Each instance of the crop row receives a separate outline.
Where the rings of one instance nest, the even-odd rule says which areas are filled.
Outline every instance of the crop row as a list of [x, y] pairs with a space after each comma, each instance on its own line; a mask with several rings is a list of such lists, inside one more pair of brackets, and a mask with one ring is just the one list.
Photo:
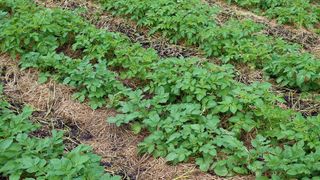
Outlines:
[[313, 28], [320, 23], [320, 6], [313, 4], [318, 0], [293, 0], [289, 1], [285, 0], [274, 1], [254, 0], [225, 0], [230, 3], [235, 3], [240, 6], [246, 8], [250, 9], [271, 19], [276, 19], [278, 23], [285, 24], [292, 24], [309, 28]]
[[[153, 49], [143, 49], [141, 45], [132, 43], [124, 36], [96, 28], [80, 18], [75, 12], [64, 10], [57, 8], [50, 9], [37, 6], [30, 1], [22, 0], [5, 0], [0, 2], [0, 9], [2, 16], [0, 20], [0, 44], [1, 50], [9, 53], [14, 57], [19, 58], [21, 67], [26, 68], [32, 67], [41, 70], [41, 81], [49, 77], [77, 88], [75, 97], [82, 101], [88, 100], [91, 107], [96, 108], [107, 105], [117, 109], [118, 115], [108, 121], [120, 125], [129, 123], [136, 134], [146, 129], [150, 133], [139, 145], [140, 152], [152, 154], [156, 157], [164, 157], [172, 163], [184, 162], [192, 160], [204, 171], [212, 171], [221, 176], [230, 176], [236, 174], [247, 174], [254, 173], [257, 177], [294, 178], [319, 176], [320, 148], [319, 136], [320, 124], [320, 116], [310, 117], [304, 117], [300, 114], [292, 111], [279, 108], [276, 104], [283, 100], [270, 92], [270, 83], [254, 83], [247, 85], [235, 81], [232, 65], [218, 65], [196, 58], [160, 58]], [[125, 82], [130, 81], [136, 84], [130, 88]]]
[[184, 1], [160, 0], [162, 1], [142, 0], [99, 0], [104, 8], [114, 14], [119, 15], [127, 16], [136, 21], [138, 25], [150, 28], [150, 34], [159, 33], [168, 38], [174, 43], [181, 42], [191, 45], [199, 46], [208, 56], [220, 57], [223, 63], [236, 62], [246, 63], [252, 66], [263, 69], [266, 74], [276, 78], [276, 82], [284, 86], [297, 87], [303, 90], [316, 90], [320, 89], [320, 60], [309, 53], [304, 52], [299, 44], [290, 44], [282, 39], [268, 36], [261, 33], [262, 25], [257, 24], [250, 20], [237, 20], [231, 19], [221, 26], [216, 23], [214, 19], [219, 11], [219, 7], [212, 7], [198, 0]]
[[90, 147], [82, 145], [79, 146], [67, 153], [64, 152], [63, 137], [63, 132], [54, 130], [51, 133], [53, 137], [39, 138], [30, 135], [31, 133], [36, 131], [40, 126], [29, 121], [32, 111], [31, 107], [25, 107], [21, 113], [17, 113], [13, 111], [11, 106], [4, 98], [2, 94], [0, 94], [0, 173], [5, 176], [9, 176], [10, 180], [29, 179], [85, 179], [118, 180], [121, 178], [116, 176], [112, 177], [109, 173], [104, 173], [104, 167], [100, 166], [100, 157], [92, 153]]

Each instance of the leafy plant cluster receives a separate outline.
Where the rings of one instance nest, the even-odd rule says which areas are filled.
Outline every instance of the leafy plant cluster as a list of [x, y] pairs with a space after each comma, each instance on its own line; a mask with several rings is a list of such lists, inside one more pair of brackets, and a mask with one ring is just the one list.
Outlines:
[[29, 107], [24, 107], [21, 113], [17, 113], [13, 111], [10, 104], [0, 97], [0, 173], [5, 176], [8, 176], [11, 180], [28, 179], [82, 179], [95, 179], [116, 180], [121, 178], [116, 176], [112, 176], [108, 173], [104, 173], [104, 168], [100, 164], [100, 157], [92, 153], [90, 147], [81, 145], [67, 153], [64, 152], [63, 137], [63, 132], [54, 130], [51, 133], [53, 137], [39, 138], [30, 135], [30, 133], [36, 131], [40, 126], [32, 123], [28, 120], [32, 113], [32, 109]]
[[[302, 117], [299, 113], [279, 108], [276, 104], [283, 100], [270, 92], [270, 83], [254, 83], [247, 85], [234, 81], [234, 74], [232, 65], [218, 65], [195, 58], [160, 58], [153, 49], [143, 49], [141, 45], [132, 43], [126, 38], [118, 34], [98, 29], [82, 20], [70, 11], [58, 9], [48, 9], [34, 5], [31, 1], [25, 5], [26, 0], [7, 0], [2, 2], [0, 10], [6, 13], [0, 26], [0, 46], [3, 51], [9, 52], [21, 59], [20, 63], [23, 68], [34, 67], [39, 69], [42, 73], [41, 79], [45, 79], [49, 76], [77, 88], [76, 96], [81, 100], [88, 99], [94, 109], [106, 104], [117, 109], [118, 115], [107, 120], [118, 125], [131, 124], [132, 130], [136, 133], [146, 130], [150, 133], [139, 145], [140, 152], [152, 154], [156, 157], [165, 157], [168, 161], [175, 163], [193, 161], [204, 171], [212, 171], [221, 176], [231, 176], [235, 174], [244, 174], [255, 173], [257, 177], [264, 178], [271, 177], [275, 179], [286, 178], [307, 178], [320, 176], [317, 164], [320, 162], [319, 149], [319, 127], [320, 116], [308, 117]], [[31, 33], [23, 32], [34, 32], [37, 37], [47, 38], [51, 36], [55, 40], [46, 48], [41, 48], [45, 43], [42, 39], [29, 41], [26, 45], [24, 39], [30, 39]], [[81, 56], [77, 57], [68, 56], [68, 52], [59, 52], [60, 47], [70, 47], [75, 51], [80, 51]], [[125, 84], [125, 80], [137, 82], [133, 88]], [[49, 24], [37, 19], [45, 16]], [[58, 30], [54, 30], [60, 24], [65, 24]]]
[[278, 1], [270, 0], [226, 0], [230, 3], [235, 3], [240, 6], [250, 9], [255, 9], [255, 11], [269, 18], [276, 19], [279, 23], [284, 24], [293, 24], [306, 27], [308, 28], [312, 28], [316, 25], [320, 23], [320, 6], [313, 4], [312, 0], [294, 0], [290, 1], [282, 0], [276, 0]]
[[281, 39], [264, 35], [260, 32], [264, 27], [249, 20], [237, 20], [231, 19], [221, 26], [217, 25], [214, 19], [219, 11], [218, 7], [212, 7], [198, 0], [187, 1], [183, 0], [179, 1], [163, 0], [157, 2], [150, 0], [107, 0], [99, 0], [104, 8], [116, 15], [127, 15], [139, 25], [149, 27], [151, 34], [158, 32], [169, 38], [173, 43], [184, 42], [191, 45], [197, 45], [209, 56], [220, 57], [224, 63], [233, 62], [243, 62], [265, 70], [265, 73], [276, 78], [278, 83], [285, 86], [296, 87], [302, 90], [316, 90], [320, 88], [320, 66], [319, 59], [308, 53], [301, 53], [302, 49], [300, 45], [296, 44], [291, 44]]
[[[106, 62], [99, 57], [102, 51], [107, 58], [108, 51], [113, 51], [112, 47], [122, 42], [113, 40], [113, 44], [99, 44], [104, 41], [108, 42], [118, 35], [113, 33], [97, 32], [94, 28], [83, 21], [77, 14], [59, 9], [52, 10], [50, 9], [40, 9], [30, 2], [15, 0], [13, 1], [3, 1], [0, 6], [4, 10], [12, 8], [4, 12], [8, 13], [0, 27], [1, 31], [0, 36], [1, 41], [0, 46], [3, 51], [9, 52], [14, 56], [19, 53], [22, 68], [36, 67], [45, 72], [40, 74], [43, 81], [52, 76], [56, 79], [81, 90], [73, 96], [81, 101], [85, 101], [85, 97], [89, 97], [89, 104], [94, 108], [100, 107], [106, 103], [102, 100], [111, 92], [116, 92], [124, 88], [122, 84], [116, 78], [116, 74], [108, 69]], [[71, 44], [72, 46], [71, 53], [79, 49], [83, 52], [83, 57], [72, 58], [64, 53], [58, 51], [59, 48], [64, 48]], [[95, 39], [89, 39], [95, 35], [101, 38], [96, 42], [100, 45], [95, 45]], [[23, 7], [29, 8], [29, 11], [23, 10]], [[12, 7], [9, 2], [13, 3]]]
[[[234, 81], [228, 66], [218, 67], [210, 63], [198, 64], [197, 59], [170, 59], [160, 61], [153, 66], [154, 72], [150, 74], [150, 84], [143, 89], [129, 92], [126, 98], [115, 104], [120, 114], [108, 121], [119, 125], [131, 123], [133, 131], [138, 133], [144, 128], [151, 133], [139, 145], [140, 152], [152, 154], [156, 157], [164, 157], [173, 163], [184, 162], [194, 159], [195, 163], [204, 171], [214, 171], [217, 175], [224, 176], [253, 173], [258, 177], [270, 175], [276, 179], [284, 178], [311, 177], [319, 176], [319, 168], [312, 165], [319, 163], [319, 146], [317, 147], [319, 135], [311, 136], [313, 129], [318, 129], [320, 116], [305, 118], [291, 111], [281, 109], [274, 105], [280, 99], [269, 93], [270, 84], [255, 83], [249, 86]], [[146, 94], [154, 94], [153, 98], [146, 98]], [[246, 140], [250, 135], [254, 136]]]

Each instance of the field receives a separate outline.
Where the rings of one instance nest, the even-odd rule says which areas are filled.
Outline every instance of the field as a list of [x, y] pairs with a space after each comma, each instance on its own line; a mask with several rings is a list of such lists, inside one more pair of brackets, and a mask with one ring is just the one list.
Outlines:
[[251, 0], [96, 0], [91, 1], [79, 0], [71, 1], [67, 0], [0, 0], [0, 179], [176, 179], [320, 179], [320, 3], [316, 0], [269, 1]]

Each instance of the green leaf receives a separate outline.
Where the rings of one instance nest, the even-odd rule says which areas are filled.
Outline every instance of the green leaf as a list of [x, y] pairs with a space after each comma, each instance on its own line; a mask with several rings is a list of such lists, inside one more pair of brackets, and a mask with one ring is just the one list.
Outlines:
[[199, 167], [201, 171], [205, 171], [205, 172], [209, 170], [211, 163], [212, 165], [213, 160], [212, 157], [211, 159], [209, 155], [208, 157], [198, 158], [196, 160], [196, 164], [200, 166]]
[[140, 123], [135, 123], [131, 125], [131, 130], [132, 130], [134, 134], [139, 134], [141, 132], [142, 126]]
[[5, 18], [5, 15], [6, 17], [8, 13], [0, 10], [0, 20], [4, 18]]
[[78, 165], [83, 164], [86, 162], [88, 162], [90, 159], [90, 157], [86, 155], [80, 154], [81, 153], [77, 154], [74, 156], [73, 156], [71, 160]]
[[48, 80], [48, 74], [44, 73], [40, 73], [38, 78], [38, 82], [41, 84], [43, 84], [47, 82]]
[[177, 159], [178, 158], [178, 154], [174, 153], [176, 152], [172, 152], [170, 153], [166, 156], [166, 160], [169, 161], [173, 161]]
[[219, 176], [227, 176], [229, 172], [228, 171], [227, 167], [224, 165], [217, 165], [219, 166], [215, 166], [214, 169], [215, 174], [217, 174]]
[[13, 142], [13, 139], [3, 139], [5, 140], [0, 140], [0, 146], [1, 144], [0, 148], [1, 152], [3, 152], [8, 148], [10, 147]]

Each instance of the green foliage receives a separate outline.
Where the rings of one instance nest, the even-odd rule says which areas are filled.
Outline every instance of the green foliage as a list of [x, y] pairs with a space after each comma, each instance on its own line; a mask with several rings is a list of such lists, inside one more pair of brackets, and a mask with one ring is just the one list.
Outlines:
[[[107, 103], [118, 110], [118, 114], [107, 121], [117, 125], [130, 124], [133, 132], [137, 133], [146, 130], [150, 133], [139, 145], [140, 153], [151, 153], [156, 157], [165, 157], [169, 162], [176, 163], [194, 160], [203, 171], [211, 171], [221, 176], [255, 173], [258, 178], [268, 177], [288, 179], [293, 178], [308, 178], [319, 175], [318, 167], [309, 165], [319, 163], [319, 137], [318, 133], [319, 116], [306, 118], [292, 111], [279, 108], [277, 104], [283, 100], [270, 92], [270, 83], [254, 83], [247, 85], [237, 82], [231, 65], [218, 65], [195, 58], [160, 58], [153, 49], [143, 49], [141, 45], [132, 43], [126, 38], [118, 34], [95, 28], [68, 11], [59, 9], [48, 9], [31, 5], [36, 11], [26, 11], [24, 6], [20, 8], [8, 3], [6, 7], [0, 10], [8, 12], [16, 10], [4, 19], [4, 24], [0, 26], [1, 50], [19, 55], [21, 67], [26, 68], [32, 67], [41, 70], [41, 81], [51, 77], [74, 87], [78, 90], [75, 96], [82, 101], [88, 98], [90, 105], [94, 108], [101, 107]], [[298, 54], [299, 47], [287, 44], [279, 39], [271, 39], [258, 33], [262, 28], [250, 21], [229, 21], [224, 28], [217, 26], [211, 21], [202, 21], [200, 16], [199, 25], [193, 24], [190, 29], [203, 25], [200, 35], [194, 34], [191, 43], [198, 44], [209, 49], [214, 47], [215, 56], [221, 56], [224, 61], [246, 61], [264, 69], [271, 75], [284, 78], [277, 80], [280, 82], [312, 89], [318, 87], [318, 63], [310, 59], [310, 54]], [[56, 38], [46, 52], [41, 48], [24, 46], [22, 42], [29, 35], [17, 36], [15, 46], [10, 47], [5, 44], [14, 34], [7, 36], [3, 34], [9, 29], [27, 21], [33, 22], [33, 13], [55, 13], [55, 10], [65, 17], [71, 27], [57, 33], [64, 34], [68, 32], [65, 38]], [[187, 10], [196, 5], [199, 15], [205, 6], [197, 1], [190, 1], [190, 5], [183, 1], [176, 2], [163, 0], [161, 2], [171, 13], [171, 6], [179, 10], [183, 9]], [[148, 8], [147, 4], [120, 0], [116, 5], [128, 4], [136, 9], [130, 11], [143, 14]], [[72, 161], [72, 157], [65, 155], [70, 160], [49, 161], [48, 165], [62, 164], [68, 166], [68, 162]], [[133, 88], [125, 87], [123, 80], [134, 80], [138, 82]], [[81, 54], [74, 58], [69, 52], [60, 50], [71, 46], [73, 52]], [[40, 31], [38, 37], [50, 36], [50, 31]], [[170, 36], [183, 40], [189, 37], [170, 34]], [[156, 27], [158, 21], [154, 18], [149, 26]], [[293, 58], [288, 65], [284, 63], [287, 57]], [[48, 25], [36, 23], [38, 29]], [[306, 58], [301, 64], [298, 60], [301, 56]], [[78, 22], [77, 27], [73, 27], [72, 21]], [[259, 45], [259, 50], [254, 50], [253, 45]], [[163, 31], [173, 32], [168, 27]], [[144, 21], [148, 21], [148, 16], [144, 16]], [[244, 52], [237, 56], [236, 51]], [[303, 83], [300, 76], [306, 77]], [[35, 27], [29, 26], [28, 32]], [[190, 10], [190, 16], [196, 12]], [[50, 21], [53, 27], [56, 21]], [[84, 161], [89, 158], [82, 158], [80, 162]], [[151, 6], [158, 7], [154, 2]], [[121, 11], [126, 12], [126, 6]], [[291, 66], [296, 69], [290, 71]], [[168, 24], [172, 23], [168, 18]]]
[[112, 177], [108, 174], [104, 174], [104, 168], [99, 165], [100, 161], [100, 157], [92, 153], [90, 147], [81, 145], [69, 152], [64, 154], [63, 136], [63, 132], [51, 131], [52, 137], [42, 138], [33, 137], [30, 133], [38, 129], [41, 126], [30, 123], [29, 118], [32, 113], [32, 109], [29, 107], [25, 107], [22, 112], [17, 114], [10, 109], [10, 104], [4, 101], [1, 96], [0, 105], [0, 172], [5, 176], [7, 176], [11, 179], [76, 179], [120, 179], [119, 177]]
[[292, 86], [297, 84], [303, 90], [308, 90], [312, 89], [316, 90], [319, 89], [320, 79], [320, 64], [318, 59], [315, 59], [315, 57], [307, 53], [297, 54], [299, 53], [293, 53], [286, 56], [277, 56], [275, 55], [271, 58], [273, 59], [270, 63], [265, 66], [265, 71], [272, 76], [277, 77], [276, 81], [281, 84], [285, 86], [286, 85]]
[[115, 14], [126, 15], [130, 15], [131, 19], [135, 20], [139, 25], [143, 25], [151, 28], [150, 34], [161, 31], [164, 36], [168, 36], [173, 42], [177, 42], [183, 40], [193, 45], [198, 39], [198, 32], [202, 30], [203, 27], [207, 27], [214, 26], [213, 19], [218, 11], [218, 9], [214, 7], [210, 7], [198, 2], [198, 0], [185, 1], [185, 0], [178, 1], [174, 1], [162, 0], [156, 2], [151, 0], [143, 0], [145, 1], [134, 0], [126, 1], [123, 0], [119, 1], [102, 1], [104, 6]]
[[[172, 163], [185, 162], [196, 156], [196, 162], [203, 171], [212, 170], [217, 174], [223, 176], [231, 175], [235, 173], [244, 174], [255, 172], [257, 176], [262, 176], [267, 172], [271, 172], [281, 177], [295, 177], [299, 176], [306, 177], [317, 171], [317, 168], [309, 168], [309, 173], [299, 173], [293, 174], [296, 158], [286, 155], [302, 141], [306, 143], [318, 143], [319, 136], [310, 128], [318, 123], [319, 116], [306, 119], [290, 111], [283, 110], [272, 105], [279, 99], [268, 92], [270, 85], [257, 83], [248, 86], [235, 82], [228, 72], [228, 66], [222, 67], [207, 63], [199, 64], [196, 59], [165, 59], [154, 64], [154, 70], [149, 74], [150, 86], [146, 87], [145, 91], [139, 90], [128, 93], [126, 99], [118, 103], [118, 111], [122, 113], [108, 121], [119, 125], [133, 123], [135, 127], [147, 129], [151, 134], [139, 144], [140, 153], [150, 153], [157, 157], [164, 157]], [[273, 141], [272, 148], [269, 144], [253, 149], [248, 149], [241, 140], [242, 134], [258, 132], [257, 138], [264, 137]], [[271, 163], [258, 160], [261, 156], [266, 156], [271, 152], [281, 161], [288, 158], [283, 168], [273, 168]], [[305, 153], [300, 156], [302, 164], [311, 164], [317, 161], [306, 158], [317, 155], [307, 154], [309, 147], [302, 147]], [[282, 149], [279, 144], [283, 141], [288, 141], [286, 148]], [[299, 127], [304, 121], [311, 122], [303, 128]], [[145, 98], [145, 94], [153, 94], [153, 98]], [[269, 147], [264, 152], [258, 149]], [[281, 152], [278, 156], [275, 151]], [[309, 133], [313, 135], [308, 139]], [[253, 145], [257, 140], [252, 140]], [[290, 132], [291, 137], [287, 136]]]
[[99, 30], [94, 27], [87, 24], [86, 25], [86, 26], [81, 29], [81, 32], [77, 33], [75, 37], [75, 42], [73, 42], [72, 47], [73, 51], [80, 50], [81, 50], [83, 58], [87, 60], [99, 60], [97, 61], [103, 60], [110, 57], [117, 46], [121, 44], [125, 44], [129, 41], [127, 39], [121, 38], [119, 34], [107, 32], [103, 30]]
[[318, 12], [320, 7], [313, 4], [308, 0], [293, 0], [289, 1], [285, 0], [270, 0], [266, 1], [260, 0], [226, 0], [230, 3], [235, 3], [240, 6], [251, 9], [251, 8], [255, 8], [260, 11], [261, 14], [266, 16], [270, 18], [275, 18], [279, 23], [284, 24], [293, 24], [309, 28], [313, 27], [320, 22], [320, 17]]
[[[248, 168], [254, 171], [258, 177], [267, 172], [272, 172], [272, 177], [276, 177], [281, 178], [281, 177], [292, 178], [306, 179], [311, 178], [319, 178], [319, 173], [320, 152], [318, 147], [311, 150], [309, 148], [306, 144], [309, 141], [299, 140], [300, 138], [292, 140], [283, 137], [283, 148], [274, 146], [271, 141], [262, 136], [258, 136], [252, 143], [254, 148], [249, 152], [252, 154], [261, 154], [260, 159], [263, 159], [263, 161], [254, 160]], [[314, 118], [319, 122], [319, 116]], [[292, 133], [293, 131], [299, 132], [299, 130], [292, 129]], [[304, 120], [305, 125], [310, 123]], [[308, 134], [303, 133], [305, 137]], [[273, 134], [277, 134], [274, 131]]]
[[[99, 32], [94, 28], [96, 34], [91, 34], [93, 27], [87, 24], [79, 17], [70, 12], [59, 9], [47, 9], [39, 8], [29, 3], [31, 11], [19, 11], [6, 20], [1, 27], [0, 39], [3, 40], [0, 44], [3, 51], [7, 51], [14, 55], [19, 53], [21, 57], [20, 65], [24, 68], [36, 67], [42, 71], [39, 81], [44, 83], [50, 75], [66, 84], [68, 84], [80, 90], [73, 96], [83, 102], [88, 97], [90, 106], [95, 109], [105, 105], [105, 99], [111, 93], [124, 89], [123, 85], [116, 78], [115, 74], [107, 69], [107, 63], [105, 59], [109, 57], [109, 52], [114, 53], [115, 49], [122, 42], [118, 34], [108, 33], [104, 31]], [[58, 53], [58, 48], [65, 47], [72, 42], [74, 51], [81, 49], [86, 55], [80, 59], [74, 59], [62, 53]], [[90, 38], [96, 35], [96, 39]]]
[[[17, 9], [17, 12], [9, 18], [0, 26], [1, 30], [1, 50], [8, 51], [13, 54], [20, 53], [25, 53], [31, 51], [37, 51], [41, 53], [47, 53], [53, 51], [61, 45], [69, 41], [73, 38], [73, 33], [79, 31], [84, 24], [79, 17], [74, 14], [70, 12], [65, 12], [60, 9], [51, 10], [53, 9], [44, 9], [38, 12], [38, 9], [34, 4], [30, 3], [23, 4], [23, 9]], [[24, 8], [30, 11], [23, 11]], [[8, 1], [4, 1], [9, 5]], [[71, 16], [71, 22], [69, 19]], [[10, 10], [13, 11], [13, 8]]]
[[[294, 56], [301, 59], [305, 59], [308, 55], [314, 65], [319, 66], [319, 60], [309, 54], [300, 55], [302, 50], [299, 45], [286, 42], [279, 38], [270, 37], [262, 34], [261, 31], [264, 27], [255, 23], [250, 20], [236, 20], [232, 19], [220, 26], [215, 23], [215, 17], [218, 11], [218, 7], [212, 7], [198, 0], [186, 1], [179, 1], [163, 0], [155, 2], [150, 0], [99, 0], [104, 8], [116, 15], [128, 16], [142, 26], [150, 28], [150, 33], [160, 33], [175, 43], [181, 41], [191, 45], [197, 45], [209, 56], [219, 57], [224, 63], [235, 62], [244, 62], [261, 69], [273, 63], [272, 67], [266, 67], [266, 73], [276, 78], [279, 84], [291, 87], [297, 87], [303, 90], [316, 90], [320, 88], [319, 77], [320, 70], [310, 69], [309, 64], [304, 64], [295, 60], [285, 63]], [[311, 77], [306, 79], [302, 83], [298, 76], [292, 74], [292, 72], [280, 69], [280, 65], [275, 68], [275, 64], [286, 64], [288, 69], [298, 70], [297, 74], [307, 74]], [[246, 0], [246, 2], [261, 3], [266, 1], [255, 1]], [[299, 11], [300, 6], [297, 5], [291, 9]], [[314, 17], [304, 18], [313, 22]], [[288, 1], [281, 1], [281, 3], [292, 4]], [[267, 1], [275, 4], [279, 1]], [[302, 24], [310, 23], [300, 20]], [[285, 18], [290, 18], [289, 15], [284, 15]], [[300, 0], [296, 0], [300, 2], [298, 4], [303, 2]], [[308, 16], [308, 12], [303, 14]], [[307, 2], [302, 4], [309, 4]]]
[[89, 104], [93, 109], [95, 109], [104, 105], [105, 105], [105, 99], [108, 95], [118, 91], [124, 89], [123, 85], [116, 79], [116, 74], [108, 70], [106, 63], [102, 61], [94, 65], [91, 64], [87, 61], [82, 61], [77, 68], [69, 72], [69, 76], [65, 78], [63, 82], [66, 84], [69, 84], [75, 87], [79, 87], [77, 88], [82, 90], [74, 95], [75, 97], [81, 101], [83, 101], [85, 97], [88, 97], [90, 101]]

